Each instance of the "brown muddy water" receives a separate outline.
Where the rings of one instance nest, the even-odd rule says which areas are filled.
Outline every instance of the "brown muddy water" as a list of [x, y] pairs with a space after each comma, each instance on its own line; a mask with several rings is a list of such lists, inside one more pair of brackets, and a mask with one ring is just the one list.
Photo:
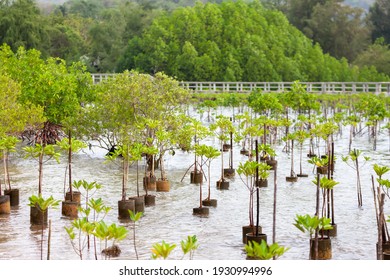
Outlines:
[[[151, 258], [151, 248], [154, 243], [164, 241], [178, 244], [169, 259], [181, 259], [180, 241], [186, 239], [188, 235], [196, 235], [200, 246], [195, 252], [194, 260], [242, 260], [246, 258], [242, 241], [242, 226], [248, 225], [248, 191], [238, 175], [230, 180], [229, 190], [217, 190], [216, 183], [220, 176], [221, 161], [218, 157], [212, 162], [211, 189], [211, 197], [218, 200], [218, 207], [210, 209], [209, 217], [193, 216], [193, 208], [199, 206], [199, 185], [190, 184], [188, 168], [193, 162], [194, 155], [177, 150], [174, 156], [168, 155], [165, 159], [168, 178], [171, 182], [171, 191], [166, 193], [150, 192], [156, 195], [156, 205], [145, 208], [145, 213], [136, 227], [137, 248], [140, 259], [147, 260]], [[337, 236], [332, 237], [333, 260], [376, 260], [377, 229], [373, 194], [371, 184], [372, 167], [374, 163], [388, 165], [390, 157], [387, 135], [380, 135], [377, 150], [372, 152], [372, 144], [365, 135], [355, 139], [353, 147], [362, 150], [364, 155], [370, 156], [371, 160], [361, 169], [361, 178], [363, 193], [363, 207], [358, 208], [355, 171], [341, 160], [342, 155], [346, 155], [348, 151], [348, 131], [346, 127], [344, 134], [335, 138], [335, 153], [337, 157], [334, 176], [334, 180], [341, 182], [334, 188], [335, 206], [335, 221], [337, 225]], [[290, 170], [290, 155], [282, 151], [285, 143], [281, 143], [276, 146], [278, 164], [277, 179], [276, 243], [291, 248], [279, 259], [290, 260], [307, 260], [309, 253], [309, 237], [293, 226], [295, 214], [314, 214], [316, 186], [311, 182], [315, 177], [312, 167], [304, 156], [303, 165], [304, 172], [309, 174], [309, 178], [300, 178], [294, 183], [285, 182]], [[36, 161], [19, 158], [15, 154], [11, 161], [11, 175], [13, 187], [20, 189], [20, 205], [11, 209], [11, 215], [0, 215], [0, 260], [40, 260], [40, 230], [30, 226], [30, 209], [27, 205], [29, 196], [37, 193], [38, 166]], [[128, 237], [118, 243], [122, 252], [118, 259], [136, 260], [132, 237], [132, 223], [119, 221], [117, 217], [117, 203], [121, 196], [121, 175], [119, 167], [111, 163], [105, 163], [105, 150], [96, 147], [91, 150], [87, 149], [75, 155], [73, 161], [73, 180], [96, 181], [104, 186], [92, 196], [101, 199], [112, 209], [105, 218], [106, 224], [115, 223], [126, 227], [129, 231]], [[52, 225], [51, 244], [51, 260], [75, 260], [80, 259], [73, 250], [64, 227], [71, 225], [71, 220], [62, 217], [60, 208], [48, 211]], [[56, 199], [63, 200], [66, 158], [59, 164], [51, 160], [44, 165], [43, 196], [53, 195]], [[272, 229], [274, 186], [273, 172], [271, 172], [268, 187], [260, 189], [260, 223], [270, 242], [272, 239]], [[127, 196], [136, 195], [136, 168], [132, 166], [130, 172], [130, 180]], [[236, 143], [233, 148], [233, 167], [237, 168], [239, 162], [247, 160], [246, 156], [240, 154], [240, 146]], [[296, 148], [294, 167], [296, 174], [299, 170], [299, 156]], [[218, 143], [214, 138], [203, 142], [218, 147]], [[93, 259], [93, 253], [86, 250], [84, 259]], [[385, 214], [390, 215], [389, 203], [385, 203]], [[228, 159], [228, 153], [224, 153], [225, 167]], [[203, 194], [206, 194], [206, 181], [203, 185]], [[308, 149], [306, 144], [304, 148], [304, 155]], [[46, 258], [46, 247], [43, 254]], [[145, 165], [142, 161], [140, 168]], [[46, 228], [45, 239], [48, 232]]]

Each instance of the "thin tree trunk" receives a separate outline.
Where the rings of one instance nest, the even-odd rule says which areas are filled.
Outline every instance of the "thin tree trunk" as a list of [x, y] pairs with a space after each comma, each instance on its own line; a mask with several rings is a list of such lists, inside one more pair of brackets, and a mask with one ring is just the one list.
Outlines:
[[258, 230], [259, 224], [259, 215], [260, 210], [259, 207], [260, 209], [259, 200], [259, 189], [260, 188], [256, 187], [256, 197], [257, 201], [256, 208], [256, 236], [260, 235], [259, 234], [259, 228]]
[[362, 197], [361, 188], [360, 175], [358, 159], [357, 157], [355, 163], [356, 164], [357, 180], [357, 185], [358, 201], [358, 205], [361, 206], [362, 206]]
[[71, 146], [72, 144], [71, 136], [71, 132], [69, 132], [69, 141], [68, 158], [68, 181], [69, 186], [70, 194], [71, 201], [73, 201], [73, 197], [72, 180], [72, 150]]
[[139, 259], [137, 250], [136, 245], [136, 240], [135, 225], [135, 220], [133, 223], [133, 232], [134, 248], [136, 256], [137, 261]]
[[139, 189], [139, 164], [137, 159], [136, 164], [136, 174], [137, 172], [136, 178], [137, 176], [136, 180], [137, 190], [137, 194], [138, 198], [140, 196]]
[[[332, 149], [331, 152], [330, 163], [331, 161], [330, 175], [330, 179], [334, 180], [333, 179], [334, 167], [334, 143], [332, 140], [331, 149]], [[333, 226], [335, 224], [334, 220], [334, 195], [333, 197], [334, 192], [333, 187], [330, 191], [331, 209], [331, 221]]]
[[212, 199], [211, 198], [211, 191], [210, 176], [211, 169], [210, 165], [211, 167], [211, 163], [210, 160], [207, 166], [208, 168], [208, 180], [207, 178], [208, 182], [208, 200]]
[[43, 172], [43, 150], [42, 150], [39, 156], [39, 168], [38, 170], [39, 174], [38, 185], [38, 194], [41, 195], [42, 193], [42, 188]]
[[[11, 189], [9, 177], [8, 168], [7, 161], [8, 163], [8, 151], [5, 149], [3, 153], [3, 157], [4, 173], [4, 180], [5, 190], [7, 187], [7, 183], [8, 185], [8, 189]], [[1, 191], [0, 193], [1, 195]]]

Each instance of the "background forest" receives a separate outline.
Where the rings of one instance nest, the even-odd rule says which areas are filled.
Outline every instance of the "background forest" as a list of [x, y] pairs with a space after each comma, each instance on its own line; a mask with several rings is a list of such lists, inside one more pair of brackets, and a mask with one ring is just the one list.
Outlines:
[[15, 53], [20, 48], [39, 50], [43, 58], [58, 57], [70, 64], [79, 61], [84, 62], [89, 72], [122, 72], [128, 68], [152, 74], [162, 71], [181, 80], [216, 81], [388, 81], [390, 74], [390, 0], [319, 0], [205, 1], [173, 0], [169, 1], [155, 0], [40, 0], [0, 0], [0, 44], [8, 44]]

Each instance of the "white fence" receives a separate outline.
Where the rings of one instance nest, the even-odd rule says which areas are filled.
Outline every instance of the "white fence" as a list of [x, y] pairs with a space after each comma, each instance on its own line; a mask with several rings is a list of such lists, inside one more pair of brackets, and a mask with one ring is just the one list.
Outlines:
[[[184, 88], [191, 90], [197, 93], [227, 93], [231, 92], [248, 93], [258, 89], [264, 92], [282, 92], [290, 90], [293, 82], [195, 82], [183, 81], [179, 84]], [[390, 94], [390, 82], [301, 82], [301, 84], [305, 85], [308, 92], [315, 93], [361, 93], [365, 92]], [[98, 83], [116, 74], [91, 74], [94, 83]]]

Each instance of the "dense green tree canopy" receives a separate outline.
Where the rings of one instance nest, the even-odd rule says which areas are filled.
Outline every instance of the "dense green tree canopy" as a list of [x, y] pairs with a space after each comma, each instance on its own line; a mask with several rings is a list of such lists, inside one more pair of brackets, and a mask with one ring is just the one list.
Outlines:
[[[181, 80], [207, 80], [214, 81], [218, 80], [269, 81], [292, 81], [297, 79], [311, 81], [365, 80], [357, 69], [351, 69], [347, 61], [337, 60], [329, 55], [323, 53], [321, 48], [318, 44], [314, 44], [297, 29], [291, 25], [282, 13], [274, 10], [267, 10], [257, 0], [248, 4], [243, 1], [227, 1], [220, 4], [203, 4], [198, 2], [196, 6], [176, 9], [170, 14], [165, 14], [155, 19], [152, 24], [142, 35], [131, 40], [128, 46], [122, 68], [127, 69], [137, 69], [142, 72], [153, 73], [162, 71]], [[372, 73], [369, 77], [384, 78], [376, 73], [374, 69], [367, 69], [363, 71]]]
[[[43, 58], [53, 57], [65, 60], [67, 65], [80, 61], [85, 64], [89, 72], [120, 72], [126, 69], [133, 69], [148, 73], [163, 71], [180, 79], [193, 80], [219, 80], [228, 81], [249, 80], [338, 80], [343, 79], [366, 80], [361, 73], [382, 81], [384, 77], [376, 75], [374, 67], [351, 71], [343, 67], [352, 63], [359, 54], [368, 50], [371, 38], [383, 37], [388, 45], [388, 1], [360, 0], [238, 0], [73, 0], [69, 0], [48, 9], [40, 0], [0, 0], [0, 44], [7, 43], [15, 53], [21, 45], [27, 50], [36, 49], [41, 53]], [[365, 10], [351, 7], [362, 7], [375, 2], [367, 18]]]

